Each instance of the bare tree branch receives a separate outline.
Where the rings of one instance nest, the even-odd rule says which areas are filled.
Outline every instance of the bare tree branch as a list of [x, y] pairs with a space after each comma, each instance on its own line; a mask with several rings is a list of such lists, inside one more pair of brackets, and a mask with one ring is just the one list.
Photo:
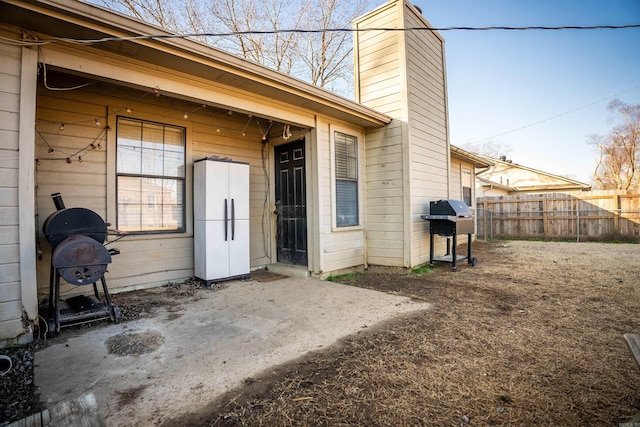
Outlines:
[[602, 137], [591, 137], [596, 143], [599, 153], [599, 158], [594, 173], [594, 177], [599, 186], [604, 189], [613, 189], [631, 191], [640, 191], [640, 171], [638, 167], [640, 159], [640, 105], [629, 105], [617, 99], [609, 103], [608, 110], [616, 114], [617, 121], [609, 134]]
[[[101, 0], [106, 7], [128, 14], [140, 20], [154, 24], [179, 34], [210, 34], [237, 33], [232, 36], [218, 37], [202, 36], [195, 39], [281, 72], [301, 79], [318, 86], [331, 89], [350, 98], [353, 94], [352, 38], [350, 32], [278, 32], [283, 29], [309, 30], [345, 28], [370, 5], [367, 0], [143, 0]], [[275, 34], [252, 34], [251, 31], [275, 31]]]

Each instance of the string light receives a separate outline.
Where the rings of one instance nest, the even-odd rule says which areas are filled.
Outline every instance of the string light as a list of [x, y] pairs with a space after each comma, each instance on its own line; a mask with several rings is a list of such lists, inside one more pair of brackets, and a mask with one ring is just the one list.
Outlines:
[[[48, 142], [44, 135], [36, 128], [36, 133], [48, 148], [47, 153], [53, 156], [55, 152], [64, 154], [67, 157], [58, 157], [46, 158], [42, 160], [63, 160], [70, 165], [75, 157], [79, 163], [84, 161], [84, 157], [90, 150], [101, 149], [101, 144], [100, 140], [104, 138], [106, 141], [106, 134], [109, 129], [108, 125], [100, 131], [100, 132], [93, 140], [93, 141], [83, 148], [73, 153], [64, 151], [59, 149], [55, 150]], [[41, 159], [35, 159], [38, 161]]]
[[[83, 157], [88, 151], [102, 149], [101, 143], [97, 140], [101, 138], [106, 138], [106, 133], [112, 130], [110, 126], [106, 125], [102, 128], [102, 132], [86, 147], [74, 153], [54, 149], [39, 132], [38, 132], [47, 146], [49, 155], [54, 155], [54, 152], [65, 154], [67, 157], [50, 158], [44, 160], [65, 160], [68, 164], [72, 163], [74, 158], [80, 163], [84, 161]], [[256, 118], [251, 114], [246, 114], [247, 120], [241, 131], [239, 132], [242, 137], [246, 137], [252, 121], [255, 119], [263, 144], [270, 140], [269, 134], [274, 122], [271, 120]], [[130, 104], [115, 110], [107, 111], [104, 116], [94, 118], [93, 122], [97, 127], [101, 127], [102, 120], [107, 120], [109, 116], [124, 111], [131, 114], [132, 110]], [[206, 104], [200, 104], [193, 109], [184, 111], [182, 116], [185, 120], [189, 119], [191, 113], [210, 107]], [[91, 122], [91, 119], [72, 123], [52, 122], [57, 124], [59, 131], [63, 131], [68, 124], [75, 125], [80, 125], [84, 123]], [[216, 126], [214, 131], [219, 134], [225, 131], [237, 134], [237, 128], [230, 127]], [[162, 94], [160, 89], [157, 85], [143, 94], [139, 99], [152, 94], [158, 97]], [[289, 125], [282, 123], [277, 123], [285, 128], [282, 135], [284, 140], [288, 140], [292, 135]], [[231, 117], [235, 112], [232, 110], [226, 110], [227, 117]], [[215, 123], [218, 110], [212, 111], [213, 117]]]
[[[207, 105], [205, 104], [203, 104], [197, 107], [192, 110], [191, 109], [191, 113], [193, 113], [201, 109], [203, 109], [207, 107]], [[183, 117], [185, 120], [188, 119], [189, 115], [189, 112], [185, 111], [183, 115]]]
[[252, 115], [248, 115], [248, 120], [243, 129], [241, 133], [244, 138], [246, 135], [246, 131], [248, 126], [252, 120], [253, 116]]
[[260, 121], [257, 121], [257, 124], [260, 132], [262, 136], [261, 140], [264, 142], [268, 140], [268, 135], [270, 130], [273, 125], [273, 121], [271, 120], [269, 120], [269, 124], [266, 130], [264, 131], [263, 132], [262, 127]]

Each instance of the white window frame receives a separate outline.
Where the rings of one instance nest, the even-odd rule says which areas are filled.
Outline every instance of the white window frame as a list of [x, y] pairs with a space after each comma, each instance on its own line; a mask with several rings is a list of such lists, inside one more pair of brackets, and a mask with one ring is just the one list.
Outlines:
[[182, 227], [175, 230], [162, 230], [134, 231], [128, 232], [128, 239], [146, 238], [150, 236], [171, 238], [177, 235], [186, 235], [192, 232], [192, 223], [190, 219], [192, 212], [190, 205], [192, 201], [191, 193], [192, 177], [189, 169], [192, 164], [190, 143], [191, 137], [191, 130], [187, 122], [177, 120], [170, 122], [165, 120], [159, 121], [159, 116], [134, 113], [126, 116], [113, 114], [109, 115], [110, 132], [108, 132], [107, 173], [107, 219], [115, 228], [118, 221], [118, 193], [117, 182], [118, 178], [117, 163], [117, 125], [119, 117], [132, 120], [180, 128], [184, 128], [184, 160], [185, 174], [183, 178], [183, 207], [182, 212], [183, 218]]
[[[362, 133], [350, 128], [334, 125], [329, 125], [330, 145], [330, 159], [331, 181], [330, 185], [331, 189], [331, 198], [332, 204], [331, 208], [332, 224], [332, 231], [337, 232], [363, 229], [363, 220], [364, 216], [363, 207], [364, 181], [364, 161], [364, 138]], [[358, 223], [355, 225], [339, 226], [337, 219], [337, 205], [336, 184], [337, 180], [335, 163], [336, 157], [335, 144], [335, 138], [336, 132], [341, 133], [356, 138], [357, 144], [357, 197]]]

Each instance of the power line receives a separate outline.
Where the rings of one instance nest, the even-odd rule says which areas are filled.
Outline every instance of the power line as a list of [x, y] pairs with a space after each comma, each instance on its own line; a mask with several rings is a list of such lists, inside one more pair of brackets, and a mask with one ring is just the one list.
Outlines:
[[477, 144], [483, 142], [502, 136], [522, 130], [527, 128], [532, 127], [545, 122], [570, 114], [597, 104], [616, 97], [623, 94], [633, 91], [640, 88], [640, 85], [638, 85], [615, 94], [584, 105], [564, 112], [535, 122], [530, 124], [526, 125], [489, 137], [467, 143], [465, 145]]
[[65, 42], [77, 44], [92, 44], [117, 41], [128, 41], [158, 39], [171, 39], [213, 37], [224, 37], [248, 35], [272, 35], [286, 33], [301, 33], [305, 34], [322, 33], [343, 32], [358, 33], [374, 31], [387, 32], [418, 32], [425, 31], [429, 32], [438, 31], [525, 31], [593, 30], [610, 29], [616, 30], [640, 28], [640, 24], [625, 24], [621, 25], [562, 26], [524, 26], [520, 27], [508, 26], [497, 26], [475, 27], [462, 26], [440, 27], [381, 28], [351, 28], [305, 29], [257, 30], [238, 31], [222, 33], [204, 33], [170, 34], [143, 35], [127, 37], [106, 37], [98, 39], [79, 39], [55, 37], [41, 40], [29, 41], [18, 41], [0, 37], [0, 40], [14, 43], [40, 45], [55, 42]]

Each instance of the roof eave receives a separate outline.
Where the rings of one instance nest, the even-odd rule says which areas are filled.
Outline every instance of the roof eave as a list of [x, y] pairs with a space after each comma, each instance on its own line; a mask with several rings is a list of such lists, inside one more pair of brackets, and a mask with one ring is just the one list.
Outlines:
[[195, 41], [180, 37], [174, 38], [172, 33], [121, 14], [93, 5], [74, 0], [6, 0], [6, 3], [37, 13], [69, 22], [77, 26], [78, 35], [85, 29], [104, 34], [104, 37], [169, 36], [168, 38], [142, 38], [123, 42], [135, 45], [135, 49], [152, 49], [163, 55], [201, 63], [209, 67], [233, 74], [238, 87], [245, 86], [242, 82], [249, 82], [255, 87], [277, 91], [283, 98], [315, 110], [320, 113], [351, 122], [363, 127], [382, 127], [391, 122], [391, 117], [367, 107], [323, 89], [265, 67]]
[[454, 145], [450, 145], [450, 151], [451, 157], [455, 158], [459, 160], [465, 161], [474, 165], [474, 167], [481, 168], [485, 168], [489, 167], [493, 165], [493, 163], [475, 154], [462, 149]]

